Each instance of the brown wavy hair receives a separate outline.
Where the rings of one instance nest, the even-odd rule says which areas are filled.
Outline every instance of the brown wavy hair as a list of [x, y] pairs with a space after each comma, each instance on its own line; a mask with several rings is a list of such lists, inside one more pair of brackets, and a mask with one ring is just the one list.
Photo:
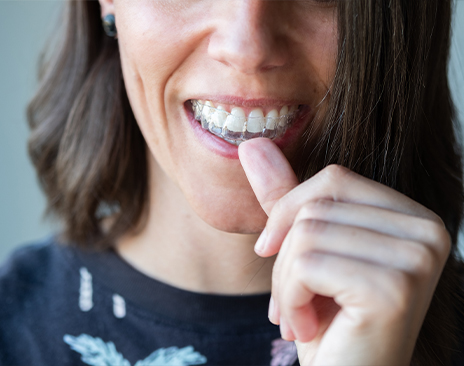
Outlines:
[[[337, 2], [339, 37], [337, 67], [325, 115], [320, 117], [325, 130], [318, 136], [317, 144], [308, 144], [301, 149], [301, 160], [296, 172], [303, 181], [329, 164], [341, 164], [358, 173], [387, 185], [407, 195], [437, 213], [443, 220], [451, 236], [453, 248], [438, 285], [419, 337], [413, 358], [413, 365], [449, 365], [458, 348], [460, 309], [463, 305], [461, 294], [462, 263], [457, 250], [457, 240], [463, 208], [463, 190], [461, 152], [457, 137], [457, 127], [447, 79], [452, 0], [346, 0]], [[41, 59], [39, 75], [40, 85], [28, 108], [28, 118], [31, 129], [29, 152], [48, 200], [48, 212], [56, 215], [63, 222], [63, 234], [69, 242], [101, 248], [108, 248], [123, 234], [137, 227], [144, 215], [148, 198], [147, 149], [131, 109], [124, 86], [117, 40], [107, 37], [102, 30], [99, 1], [68, 1], [65, 7], [59, 41], [52, 43]], [[109, 208], [113, 219], [112, 224], [102, 229], [102, 208]]]

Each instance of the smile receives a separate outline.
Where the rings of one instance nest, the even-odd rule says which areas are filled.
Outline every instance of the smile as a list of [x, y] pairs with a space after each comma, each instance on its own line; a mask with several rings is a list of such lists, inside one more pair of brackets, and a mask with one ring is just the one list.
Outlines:
[[215, 105], [210, 101], [194, 100], [190, 100], [195, 119], [201, 123], [202, 128], [208, 131], [230, 143], [238, 146], [242, 142], [253, 138], [264, 137], [275, 139], [282, 137], [295, 120], [300, 110], [298, 105], [286, 106], [271, 108], [266, 112], [261, 108], [255, 108], [249, 111], [248, 116], [243, 108], [237, 106], [233, 107], [228, 112], [227, 107], [219, 104]]

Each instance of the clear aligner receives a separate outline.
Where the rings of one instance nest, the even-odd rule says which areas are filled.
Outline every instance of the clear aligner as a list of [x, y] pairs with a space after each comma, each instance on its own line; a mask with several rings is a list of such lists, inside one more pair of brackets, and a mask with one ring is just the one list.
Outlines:
[[203, 128], [233, 144], [237, 145], [246, 140], [259, 137], [265, 137], [273, 139], [283, 136], [289, 126], [290, 126], [298, 112], [298, 109], [281, 116], [277, 115], [264, 117], [240, 117], [226, 111], [220, 107], [214, 107], [205, 103], [201, 103], [197, 100], [191, 100], [194, 114], [196, 120], [200, 121]]

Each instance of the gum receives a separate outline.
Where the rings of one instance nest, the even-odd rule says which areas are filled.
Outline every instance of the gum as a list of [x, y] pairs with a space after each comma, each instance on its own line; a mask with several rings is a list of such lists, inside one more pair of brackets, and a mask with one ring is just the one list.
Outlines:
[[[298, 112], [298, 110], [277, 118], [269, 117], [259, 118], [261, 117], [243, 118], [237, 117], [225, 111], [203, 104], [198, 101], [191, 101], [195, 119], [201, 122], [202, 128], [222, 138], [233, 141], [240, 142], [253, 138], [264, 137], [271, 139], [275, 139], [284, 135], [284, 134], [295, 118]], [[218, 126], [214, 124], [215, 118], [211, 118], [214, 113], [220, 113], [225, 116], [226, 121], [223, 127]], [[260, 125], [259, 132], [251, 132], [247, 130], [248, 124], [252, 122]], [[233, 131], [227, 127], [231, 125], [243, 124], [243, 128], [239, 131]]]

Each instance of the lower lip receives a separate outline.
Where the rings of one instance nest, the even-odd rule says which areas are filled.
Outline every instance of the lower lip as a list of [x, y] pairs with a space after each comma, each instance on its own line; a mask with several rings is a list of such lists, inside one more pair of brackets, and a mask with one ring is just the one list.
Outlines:
[[[239, 159], [238, 152], [238, 146], [229, 143], [217, 136], [202, 128], [201, 124], [195, 119], [189, 100], [184, 103], [184, 108], [187, 117], [192, 127], [196, 137], [198, 138], [201, 144], [216, 154], [228, 159]], [[292, 125], [282, 137], [274, 140], [277, 146], [282, 150], [296, 141], [301, 135], [306, 126], [310, 112], [310, 107], [305, 105]]]

